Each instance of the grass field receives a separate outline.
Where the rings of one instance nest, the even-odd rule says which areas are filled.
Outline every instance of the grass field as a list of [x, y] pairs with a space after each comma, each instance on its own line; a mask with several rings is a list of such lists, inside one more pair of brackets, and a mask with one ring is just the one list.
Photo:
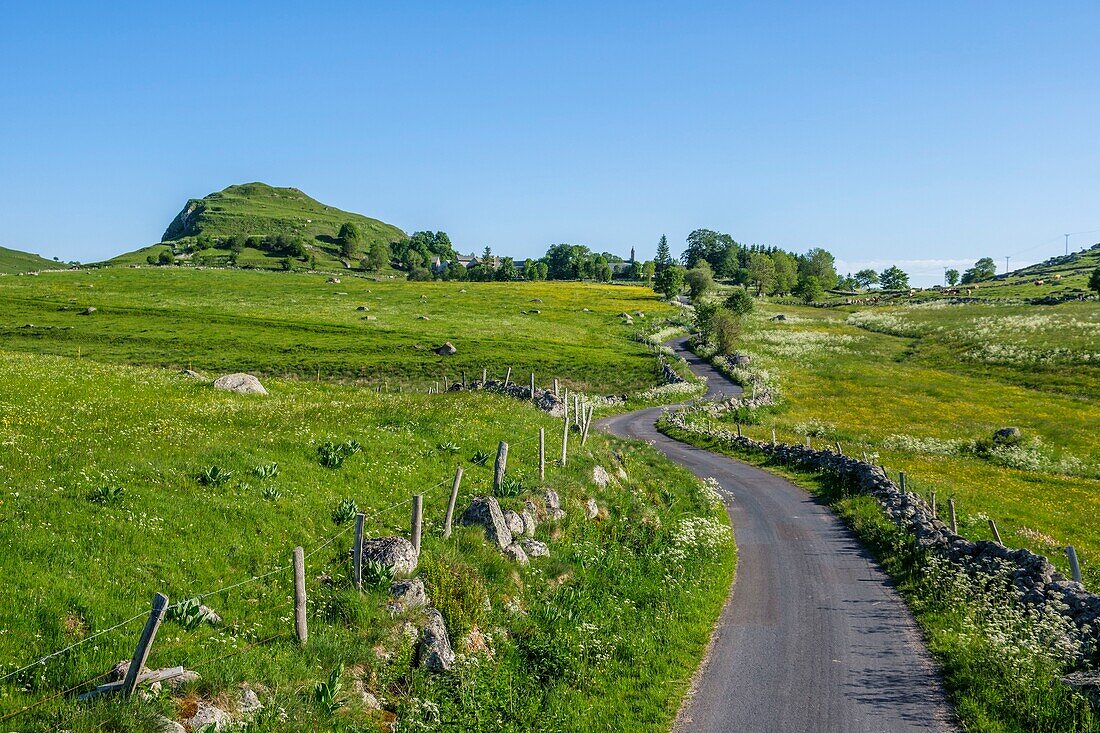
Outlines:
[[[630, 338], [637, 327], [675, 311], [646, 288], [573, 283], [427, 283], [379, 282], [345, 275], [337, 285], [323, 275], [177, 268], [106, 269], [44, 274], [35, 278], [0, 278], [0, 342], [4, 349], [82, 357], [107, 362], [194, 369], [212, 372], [249, 371], [262, 375], [352, 382], [375, 386], [426, 388], [431, 383], [459, 379], [464, 369], [471, 380], [485, 369], [500, 379], [511, 366], [514, 378], [524, 383], [532, 370], [541, 377], [561, 377], [569, 387], [608, 394], [643, 389], [659, 383], [649, 347]], [[451, 357], [438, 357], [433, 350], [449, 340], [459, 351]], [[627, 326], [618, 313], [646, 313]], [[89, 306], [97, 311], [82, 315]]]
[[[507, 507], [542, 493], [535, 469], [537, 427], [547, 428], [550, 446], [560, 445], [560, 422], [513, 401], [484, 394], [379, 394], [349, 386], [269, 380], [270, 397], [233, 396], [169, 371], [9, 351], [0, 362], [0, 424], [3, 428], [0, 541], [6, 602], [0, 612], [0, 656], [5, 674], [37, 656], [79, 641], [147, 609], [153, 590], [181, 600], [284, 567], [295, 544], [321, 549], [307, 559], [312, 639], [306, 651], [293, 644], [288, 571], [204, 599], [225, 621], [191, 630], [176, 622], [165, 623], [149, 665], [186, 665], [204, 676], [181, 693], [130, 706], [56, 699], [9, 722], [4, 717], [41, 698], [103, 672], [130, 653], [142, 619], [0, 684], [0, 716], [9, 730], [147, 731], [153, 714], [184, 715], [197, 699], [230, 699], [239, 682], [258, 685], [267, 710], [249, 731], [376, 730], [382, 714], [365, 711], [350, 688], [360, 678], [409, 729], [472, 730], [666, 730], [723, 601], [733, 567], [733, 549], [724, 512], [698, 482], [642, 445], [615, 444], [595, 434], [565, 469], [551, 465], [545, 485], [560, 492], [569, 517], [559, 525], [541, 524], [536, 535], [550, 544], [552, 557], [520, 569], [485, 542], [480, 529], [460, 528], [450, 542], [439, 535], [446, 493], [456, 463], [467, 467], [459, 507], [490, 488], [492, 468], [471, 462], [477, 450], [492, 454], [499, 439], [512, 441], [508, 474], [519, 481], [518, 497], [501, 499]], [[384, 591], [370, 591], [360, 600], [347, 584], [348, 524], [334, 525], [333, 510], [346, 498], [370, 515], [368, 534], [407, 533], [409, 495], [423, 491], [428, 519], [420, 571], [456, 639], [475, 626], [488, 636], [494, 655], [466, 655], [454, 674], [436, 679], [412, 669], [402, 616], [392, 620], [382, 611]], [[314, 685], [343, 664], [346, 706], [332, 714], [312, 700]], [[337, 470], [318, 462], [318, 444], [351, 439], [363, 446]], [[611, 449], [621, 450], [629, 476], [601, 490], [589, 480], [597, 462], [615, 472]], [[595, 522], [584, 520], [581, 501], [595, 497], [607, 514]], [[214, 465], [231, 475], [220, 485], [199, 480]], [[255, 469], [277, 463], [277, 476], [263, 478]], [[407, 502], [375, 518], [373, 511]]]
[[[962, 514], [961, 532], [973, 538], [989, 538], [988, 519], [993, 517], [1007, 543], [1040, 551], [1065, 569], [1064, 545], [1074, 544], [1082, 556], [1085, 581], [1094, 588], [1100, 585], [1100, 526], [1093, 520], [1100, 508], [1100, 445], [1095, 438], [1100, 415], [1096, 354], [1100, 351], [1100, 312], [1095, 303], [1070, 303], [1057, 306], [936, 305], [864, 310], [766, 306], [747, 322], [742, 346], [758, 366], [772, 372], [783, 391], [780, 407], [745, 430], [752, 437], [767, 438], [774, 426], [781, 440], [832, 443], [839, 440], [847, 452], [872, 454], [893, 472], [905, 471], [912, 487], [925, 494], [935, 490], [942, 506], [954, 496]], [[982, 452], [978, 443], [1007, 425], [1021, 428], [1024, 440], [1015, 447]], [[776, 312], [786, 314], [786, 321], [769, 320]], [[1003, 360], [1003, 353], [1029, 356]]]
[[13, 274], [31, 272], [35, 272], [46, 269], [56, 269], [66, 267], [64, 264], [49, 260], [38, 255], [28, 253], [3, 247], [0, 247], [0, 274]]

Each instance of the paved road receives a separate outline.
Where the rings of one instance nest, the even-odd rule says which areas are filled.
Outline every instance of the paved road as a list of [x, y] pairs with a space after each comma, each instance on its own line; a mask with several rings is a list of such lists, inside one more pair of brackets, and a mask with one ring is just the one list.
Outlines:
[[[793, 484], [766, 471], [666, 438], [653, 426], [663, 407], [602, 419], [597, 426], [619, 436], [647, 440], [672, 459], [702, 477], [716, 477], [724, 489], [739, 552], [736, 583], [717, 626], [709, 658], [697, 677], [695, 695], [685, 704], [677, 730], [692, 732], [872, 733], [902, 731], [951, 731], [956, 729], [937, 672], [911, 616], [882, 571], [834, 515]], [[683, 347], [683, 338], [670, 344], [684, 355], [695, 372], [708, 378], [709, 395], [736, 393], [740, 389]]]

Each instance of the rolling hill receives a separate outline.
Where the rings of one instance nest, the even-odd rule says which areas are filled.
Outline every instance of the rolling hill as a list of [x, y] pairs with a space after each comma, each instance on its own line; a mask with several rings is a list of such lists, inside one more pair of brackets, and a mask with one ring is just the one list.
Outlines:
[[264, 248], [256, 242], [261, 238], [278, 236], [301, 240], [305, 246], [306, 258], [323, 267], [345, 267], [336, 237], [342, 225], [351, 221], [360, 229], [364, 250], [376, 242], [390, 243], [406, 236], [401, 229], [376, 219], [323, 204], [294, 188], [278, 188], [262, 183], [255, 182], [231, 186], [200, 199], [190, 199], [167, 227], [161, 242], [111, 259], [109, 265], [145, 264], [150, 256], [155, 259], [164, 251], [171, 251], [183, 262], [212, 265], [226, 264], [230, 254], [226, 246], [231, 237], [244, 237], [248, 242], [237, 255], [238, 266], [273, 270], [281, 266], [284, 255]]
[[64, 267], [63, 264], [44, 258], [38, 255], [11, 249], [0, 246], [0, 273], [9, 274], [16, 274], [26, 272], [32, 272], [45, 269], [58, 269]]

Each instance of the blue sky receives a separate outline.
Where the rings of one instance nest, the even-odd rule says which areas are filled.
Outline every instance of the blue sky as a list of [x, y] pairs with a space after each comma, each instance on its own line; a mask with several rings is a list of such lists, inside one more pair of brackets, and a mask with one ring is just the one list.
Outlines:
[[944, 265], [1011, 255], [1013, 266], [1061, 253], [1065, 231], [1076, 249], [1100, 238], [1100, 104], [1100, 5], [1094, 3], [664, 3], [295, 4], [263, 3], [35, 3], [8, 4], [0, 36], [0, 244], [87, 262], [155, 241], [186, 199], [253, 179], [301, 189], [320, 200], [413, 229], [445, 229], [463, 252], [484, 248], [524, 258], [562, 241], [649, 257], [663, 232], [677, 249], [694, 227], [721, 229], [742, 242], [831, 249], [846, 269], [900, 263], [924, 283], [937, 281]]

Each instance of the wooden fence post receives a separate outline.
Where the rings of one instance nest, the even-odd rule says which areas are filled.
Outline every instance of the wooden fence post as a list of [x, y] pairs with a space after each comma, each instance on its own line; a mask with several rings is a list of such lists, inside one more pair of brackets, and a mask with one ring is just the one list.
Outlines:
[[452, 523], [454, 511], [460, 486], [464, 471], [462, 467], [458, 465], [455, 475], [445, 517], [444, 530], [444, 538], [449, 538], [452, 532]]
[[844, 455], [841, 447], [840, 441], [836, 441], [836, 452], [838, 456], [842, 456]]
[[560, 396], [559, 387], [559, 382], [558, 378], [555, 378], [553, 383], [554, 395], [556, 398]]
[[736, 424], [737, 435], [738, 439], [742, 437], [742, 434], [741, 425], [739, 421]]
[[364, 513], [357, 513], [354, 533], [353, 548], [353, 578], [356, 589], [361, 592], [362, 590], [362, 574], [363, 546], [365, 515]]
[[532, 401], [535, 401], [535, 376], [533, 372], [531, 372], [530, 377], [530, 397]]
[[465, 390], [467, 386], [466, 371], [462, 370], [461, 374], [462, 384], [463, 389]]
[[580, 425], [580, 408], [581, 404], [579, 395], [574, 394], [573, 400], [574, 416], [574, 423], [579, 429]]
[[993, 535], [995, 542], [999, 545], [1003, 545], [1003, 543], [995, 522], [991, 517], [988, 521], [990, 529]]
[[484, 386], [487, 380], [487, 368], [483, 368], [483, 373], [481, 382], [482, 384], [482, 388], [484, 388]]
[[953, 498], [949, 498], [949, 511], [950, 529], [953, 534], [958, 534], [956, 508], [955, 501]]
[[506, 388], [509, 386], [511, 373], [512, 371], [512, 366], [508, 366], [504, 382], [504, 387]]
[[772, 445], [774, 448], [777, 444], [776, 435], [776, 429], [773, 427], [771, 431], [772, 435]]
[[570, 429], [568, 407], [569, 403], [567, 397], [564, 401], [563, 438], [562, 436], [561, 459], [561, 463], [564, 468], [567, 462], [568, 439]]
[[545, 467], [546, 463], [545, 442], [545, 427], [539, 427], [539, 438], [538, 442], [539, 446], [539, 458], [538, 462], [539, 470], [539, 477], [540, 481], [545, 480]]
[[907, 494], [907, 486], [906, 475], [904, 471], [900, 471], [899, 474], [899, 478], [901, 491], [903, 495]]
[[501, 441], [498, 447], [498, 451], [494, 466], [494, 477], [493, 486], [494, 494], [499, 497], [505, 475], [509, 447], [507, 442]]
[[589, 433], [589, 429], [593, 418], [595, 406], [591, 405], [588, 409], [588, 413], [584, 422], [584, 426], [582, 434], [582, 438], [581, 445], [585, 445]]
[[1082, 576], [1078, 558], [1074, 546], [1070, 545], [1065, 548], [1065, 553], [1070, 563], [1071, 575], [1074, 582], [1081, 583], [1082, 581]]
[[295, 597], [295, 628], [298, 641], [302, 645], [306, 645], [308, 638], [305, 580], [304, 549], [300, 546], [296, 546], [293, 552], [294, 585]]
[[167, 596], [159, 592], [154, 595], [151, 611], [141, 635], [123, 682], [121, 694], [124, 699], [132, 695], [136, 688], [142, 671], [148, 658], [154, 639], [167, 610], [169, 600]]
[[420, 552], [422, 535], [423, 505], [423, 494], [413, 495], [411, 525], [411, 533], [412, 537], [411, 542], [417, 554]]
[[931, 511], [933, 518], [938, 518], [937, 505], [937, 499], [936, 492], [932, 490], [930, 499]]

